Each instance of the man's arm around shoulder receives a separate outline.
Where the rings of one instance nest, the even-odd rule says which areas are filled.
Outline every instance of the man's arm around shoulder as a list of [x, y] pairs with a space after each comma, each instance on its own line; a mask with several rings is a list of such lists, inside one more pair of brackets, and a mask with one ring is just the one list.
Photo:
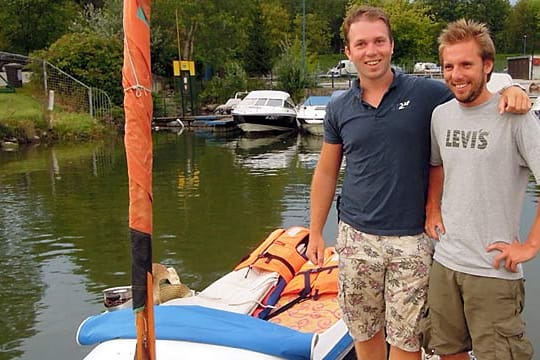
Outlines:
[[500, 114], [507, 112], [519, 114], [524, 114], [528, 112], [532, 106], [531, 101], [528, 95], [525, 90], [521, 87], [514, 84], [500, 90], [501, 97], [499, 100], [498, 109]]

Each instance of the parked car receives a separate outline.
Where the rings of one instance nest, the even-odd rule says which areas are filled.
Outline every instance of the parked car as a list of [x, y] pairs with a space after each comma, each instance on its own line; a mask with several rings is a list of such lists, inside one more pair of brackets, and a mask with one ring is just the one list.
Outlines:
[[332, 68], [328, 71], [327, 75], [332, 76], [338, 77], [343, 76], [351, 76], [359, 74], [354, 64], [349, 60], [340, 60], [336, 66]]
[[414, 73], [427, 74], [441, 73], [441, 67], [434, 63], [430, 62], [417, 62], [414, 66], [413, 71]]

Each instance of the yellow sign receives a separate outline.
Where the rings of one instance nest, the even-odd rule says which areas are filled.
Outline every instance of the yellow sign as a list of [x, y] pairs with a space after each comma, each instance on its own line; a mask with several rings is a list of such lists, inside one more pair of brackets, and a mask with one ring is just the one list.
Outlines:
[[194, 76], [195, 74], [195, 68], [194, 61], [181, 61], [181, 70], [184, 71], [189, 71], [191, 76]]
[[179, 61], [175, 60], [174, 62], [173, 60], [173, 72], [174, 76], [179, 76], [181, 75], [181, 71], [189, 71], [190, 75], [191, 76], [195, 76], [195, 66], [194, 61]]
[[174, 60], [173, 63], [173, 72], [174, 76], [180, 76], [180, 61]]

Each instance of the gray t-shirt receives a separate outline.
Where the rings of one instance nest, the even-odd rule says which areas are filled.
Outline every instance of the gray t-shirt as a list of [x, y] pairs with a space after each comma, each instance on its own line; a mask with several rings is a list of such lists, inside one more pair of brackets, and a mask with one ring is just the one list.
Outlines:
[[507, 114], [499, 115], [497, 108], [499, 96], [495, 95], [486, 103], [473, 107], [462, 107], [455, 99], [439, 106], [433, 111], [431, 129], [432, 141], [431, 164], [435, 166], [442, 164], [444, 169], [444, 186], [442, 202], [442, 216], [446, 232], [436, 244], [434, 259], [446, 267], [458, 271], [474, 275], [507, 279], [518, 279], [524, 276], [520, 265], [518, 273], [512, 273], [506, 270], [502, 264], [498, 270], [492, 266], [493, 260], [499, 251], [487, 252], [485, 247], [494, 242], [510, 242], [519, 237], [519, 225], [521, 211], [530, 169], [539, 184], [540, 180], [540, 121], [531, 113], [523, 115]]

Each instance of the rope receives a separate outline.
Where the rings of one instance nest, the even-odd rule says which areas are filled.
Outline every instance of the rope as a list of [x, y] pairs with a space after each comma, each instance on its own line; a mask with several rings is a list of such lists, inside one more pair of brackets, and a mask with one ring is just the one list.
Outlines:
[[135, 90], [135, 93], [136, 97], [141, 97], [143, 93], [143, 90], [147, 92], [147, 93], [151, 93], [151, 90], [140, 84], [134, 64], [128, 42], [126, 38], [124, 38], [124, 46], [126, 47], [129, 61], [131, 68], [131, 70], [135, 79], [136, 84], [130, 87], [126, 88], [124, 88], [124, 92], [128, 92], [130, 90]]

